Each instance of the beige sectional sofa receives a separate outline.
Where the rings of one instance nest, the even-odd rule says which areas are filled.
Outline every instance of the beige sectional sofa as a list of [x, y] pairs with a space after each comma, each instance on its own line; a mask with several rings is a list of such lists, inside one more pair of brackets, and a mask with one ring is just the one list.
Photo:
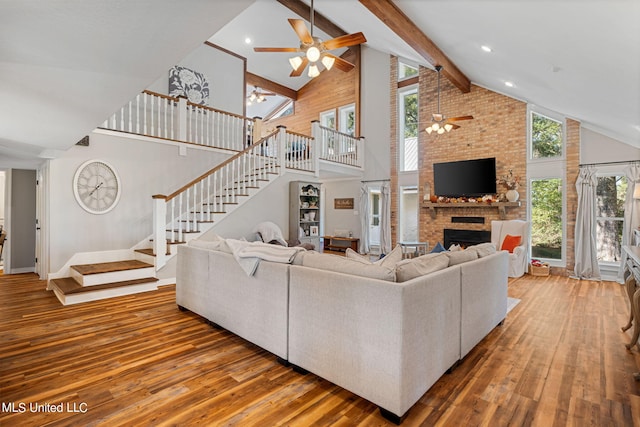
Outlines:
[[[333, 255], [302, 253], [291, 265], [261, 261], [253, 277], [248, 275], [235, 264], [234, 255], [202, 247], [184, 246], [179, 249], [176, 293], [177, 305], [188, 309], [262, 347], [294, 365], [328, 380], [378, 405], [385, 416], [398, 423], [417, 400], [450, 368], [460, 360], [506, 316], [508, 257], [506, 252], [428, 255], [421, 260], [403, 261], [393, 266], [375, 265], [369, 278], [366, 266], [350, 265], [345, 258]], [[432, 263], [443, 262], [443, 256], [450, 259], [436, 271], [411, 278]], [[392, 281], [398, 275], [409, 279], [402, 282]], [[390, 277], [383, 269], [399, 272]], [[330, 265], [321, 270], [318, 265]]]

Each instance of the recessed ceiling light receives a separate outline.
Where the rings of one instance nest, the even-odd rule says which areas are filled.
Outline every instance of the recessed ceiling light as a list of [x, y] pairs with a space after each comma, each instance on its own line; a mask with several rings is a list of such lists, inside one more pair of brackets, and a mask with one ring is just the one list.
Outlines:
[[509, 87], [513, 87], [515, 86], [513, 82], [507, 81], [505, 81], [505, 86]]
[[488, 46], [484, 45], [482, 45], [481, 48], [483, 51], [488, 52], [492, 52], [492, 48]]
[[251, 44], [252, 43], [252, 39], [250, 37], [246, 37], [245, 39], [245, 43], [247, 44]]

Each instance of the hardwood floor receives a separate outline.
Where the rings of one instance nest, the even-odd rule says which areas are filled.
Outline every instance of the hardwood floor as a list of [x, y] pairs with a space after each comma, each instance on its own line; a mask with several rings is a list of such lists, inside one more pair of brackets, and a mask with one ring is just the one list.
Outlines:
[[[162, 287], [157, 291], [64, 307], [34, 274], [0, 276], [0, 393], [2, 405], [0, 425], [40, 426], [45, 425], [124, 425], [327, 426], [381, 426], [392, 425], [382, 418], [376, 406], [314, 375], [301, 375], [276, 362], [276, 357], [226, 331], [212, 328], [196, 315], [176, 309], [174, 286]], [[640, 426], [640, 383], [633, 380], [632, 373], [640, 370], [640, 356], [637, 347], [628, 352], [624, 347], [631, 335], [620, 330], [627, 320], [628, 310], [623, 287], [615, 283], [579, 281], [563, 277], [526, 277], [510, 282], [509, 295], [522, 300], [508, 316], [503, 326], [498, 327], [449, 374], [442, 377], [410, 411], [402, 426], [432, 425], [455, 426], [517, 426], [526, 425], [547, 426], [582, 425]], [[49, 411], [32, 412], [35, 404], [46, 405]]]

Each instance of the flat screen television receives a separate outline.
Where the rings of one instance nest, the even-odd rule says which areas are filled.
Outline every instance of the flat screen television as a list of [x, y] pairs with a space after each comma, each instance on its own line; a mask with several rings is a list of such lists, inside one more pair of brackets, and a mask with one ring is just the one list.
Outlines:
[[440, 163], [434, 163], [434, 192], [436, 196], [453, 197], [479, 197], [490, 194], [496, 194], [496, 158], [485, 158], [469, 160]]

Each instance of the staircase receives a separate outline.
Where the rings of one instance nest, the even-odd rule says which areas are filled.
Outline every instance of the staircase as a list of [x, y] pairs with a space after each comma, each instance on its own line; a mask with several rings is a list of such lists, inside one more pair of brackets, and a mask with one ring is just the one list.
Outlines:
[[282, 139], [287, 134], [282, 130], [273, 133], [238, 153], [168, 196], [160, 195], [153, 196], [154, 204], [154, 232], [151, 237], [138, 245], [127, 252], [119, 251], [111, 257], [115, 259], [104, 262], [69, 265], [69, 276], [50, 280], [49, 285], [63, 305], [73, 304], [155, 290], [159, 283], [155, 273], [177, 254], [177, 246], [184, 244], [208, 231], [218, 222], [267, 186], [273, 178], [280, 176], [284, 162], [278, 139]]

